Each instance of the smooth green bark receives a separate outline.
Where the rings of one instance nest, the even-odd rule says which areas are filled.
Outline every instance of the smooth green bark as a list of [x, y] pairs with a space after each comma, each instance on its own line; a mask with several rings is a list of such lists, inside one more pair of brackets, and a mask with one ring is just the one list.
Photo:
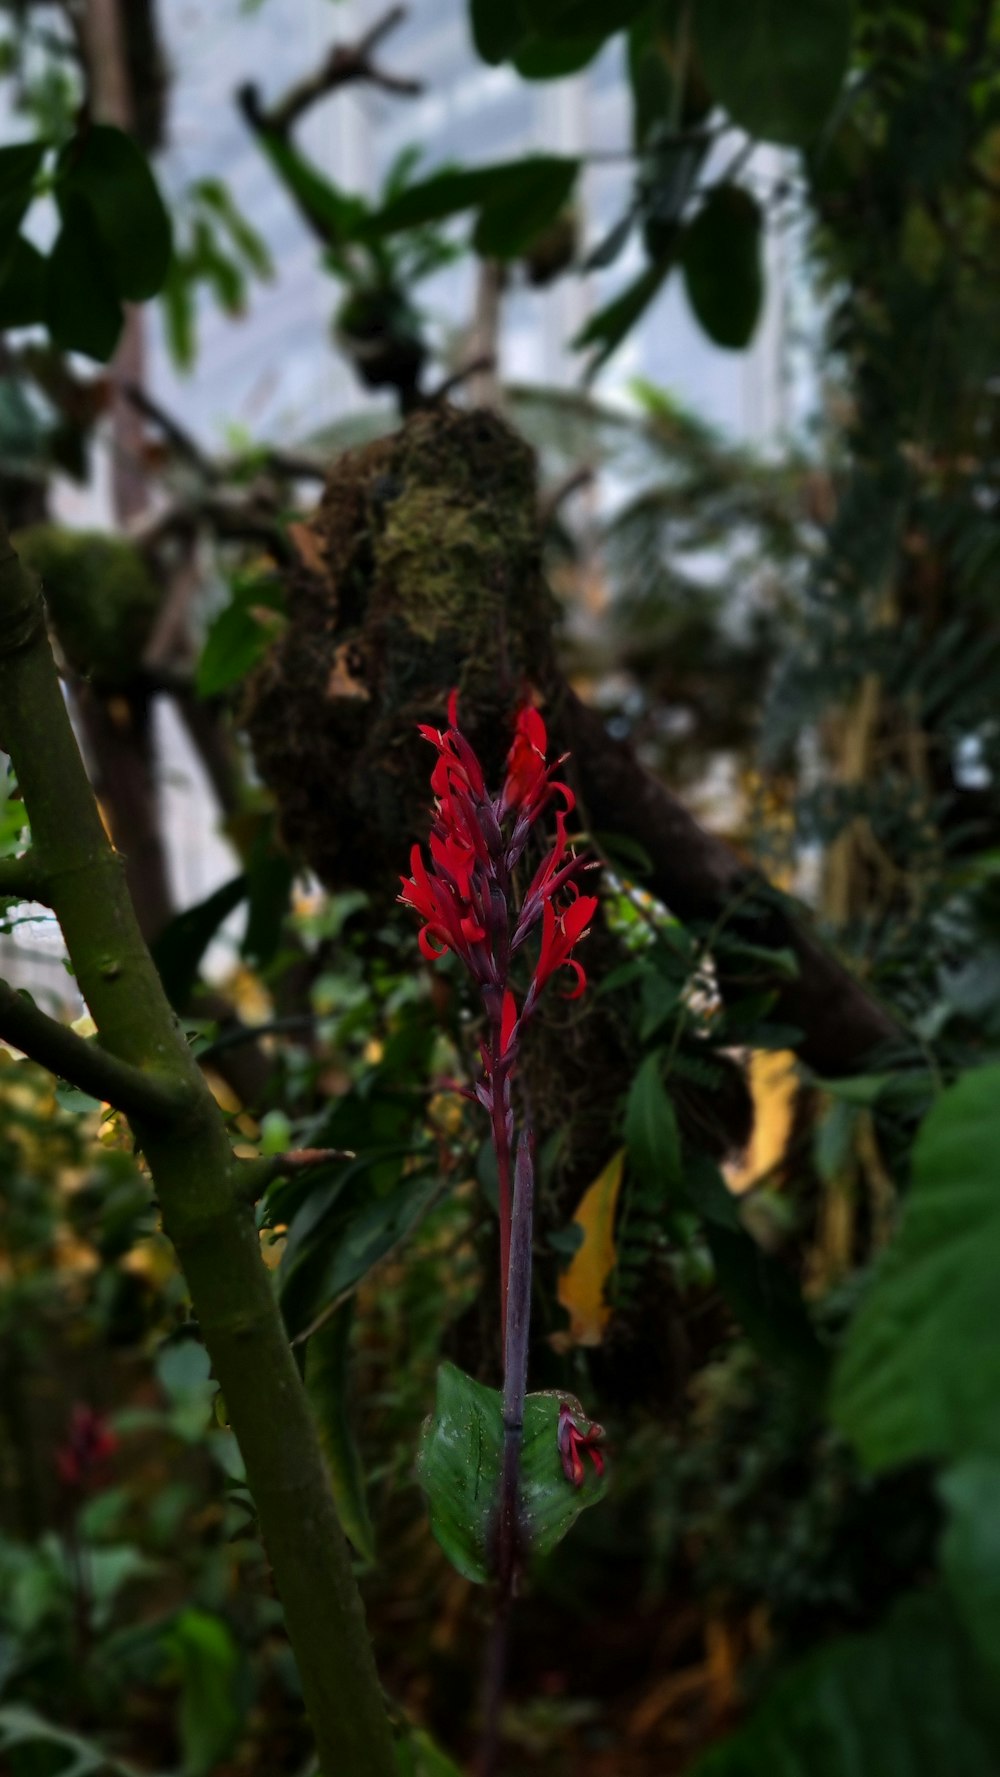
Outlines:
[[[236, 1169], [224, 1123], [163, 992], [128, 896], [122, 863], [105, 834], [75, 741], [46, 635], [41, 597], [0, 528], [0, 743], [12, 758], [31, 824], [32, 848], [21, 879], [43, 887], [60, 922], [77, 980], [97, 1026], [100, 1042], [57, 1051], [56, 1024], [36, 1012], [38, 1060], [72, 1068], [82, 1047], [90, 1055], [90, 1087], [125, 1110], [150, 1167], [167, 1232], [175, 1246], [239, 1447], [294, 1648], [324, 1777], [390, 1777], [395, 1768], [391, 1737], [346, 1541], [338, 1523], [314, 1423], [261, 1256], [251, 1208], [236, 1184]], [[21, 999], [9, 991], [0, 997], [0, 1033], [32, 1054], [32, 1030]], [[113, 1064], [100, 1073], [103, 1049]]]

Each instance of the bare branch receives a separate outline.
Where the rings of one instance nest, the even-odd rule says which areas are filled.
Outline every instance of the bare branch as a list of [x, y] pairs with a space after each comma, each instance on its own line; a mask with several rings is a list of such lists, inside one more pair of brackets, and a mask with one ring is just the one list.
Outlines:
[[176, 1081], [165, 1080], [118, 1058], [41, 1011], [25, 994], [17, 992], [7, 983], [0, 980], [0, 1037], [60, 1078], [142, 1122], [175, 1120], [189, 1108], [190, 1096]]
[[238, 90], [237, 99], [247, 121], [256, 132], [286, 137], [302, 114], [316, 102], [344, 85], [364, 81], [400, 96], [418, 96], [423, 90], [423, 82], [389, 73], [376, 65], [372, 54], [387, 35], [401, 24], [407, 14], [404, 6], [393, 7], [353, 45], [333, 45], [318, 69], [290, 87], [283, 98], [267, 109], [263, 107], [257, 87], [249, 82]]
[[352, 1160], [357, 1157], [354, 1150], [321, 1148], [291, 1150], [272, 1156], [249, 1160], [236, 1158], [236, 1187], [238, 1195], [245, 1201], [256, 1202], [274, 1179], [317, 1168], [339, 1160]]

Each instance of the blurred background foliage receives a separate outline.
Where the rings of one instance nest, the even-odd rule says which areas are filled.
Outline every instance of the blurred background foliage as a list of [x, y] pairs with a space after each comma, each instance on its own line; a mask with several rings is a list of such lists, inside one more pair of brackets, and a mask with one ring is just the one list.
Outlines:
[[[577, 1393], [608, 1430], [610, 1495], [535, 1572], [519, 1618], [504, 1725], [505, 1769], [592, 1773], [949, 1772], [987, 1775], [1000, 1765], [995, 1679], [1000, 1620], [996, 1141], [1000, 1135], [1000, 634], [997, 624], [1000, 325], [1000, 19], [983, 0], [828, 0], [807, 9], [787, 1], [471, 2], [470, 25], [481, 58], [538, 81], [583, 68], [610, 36], [625, 32], [633, 114], [631, 197], [617, 227], [587, 255], [578, 236], [579, 161], [563, 156], [434, 171], [407, 153], [372, 201], [337, 188], [300, 153], [293, 130], [308, 106], [354, 79], [384, 84], [384, 24], [270, 108], [250, 84], [237, 100], [274, 172], [309, 224], [332, 281], [330, 349], [404, 414], [487, 396], [535, 446], [560, 669], [652, 769], [813, 916], [897, 1027], [881, 1049], [818, 1078], [775, 1004], [797, 958], [723, 914], [682, 920], [649, 889], [650, 859], [626, 831], [593, 833], [606, 924], [592, 942], [590, 1011], [614, 1039], [618, 1068], [560, 1100], [540, 1156], [533, 1385]], [[324, 1145], [349, 1157], [269, 1183], [257, 1207], [261, 1240], [315, 1408], [399, 1728], [402, 1771], [467, 1769], [475, 1744], [486, 1601], [432, 1542], [413, 1460], [441, 1360], [496, 1379], [496, 1183], [479, 1119], [453, 1088], [475, 1062], [475, 1034], [455, 971], [418, 969], [410, 925], [367, 885], [326, 890], [282, 841], [282, 809], [260, 782], [243, 728], [255, 672], [290, 625], [289, 586], [317, 561], [308, 516], [339, 452], [395, 428], [397, 413], [375, 401], [294, 452], [242, 440], [213, 458], [151, 400], [127, 353], [133, 303], [160, 293], [172, 352], [197, 375], [200, 292], [237, 317], [251, 282], [275, 275], [268, 243], [208, 168], [167, 214], [146, 161], [170, 126], [154, 5], [122, 8], [130, 117], [111, 116], [88, 12], [7, 0], [2, 72], [32, 141], [0, 149], [0, 497], [26, 560], [40, 573], [75, 715], [157, 964], [248, 1158]], [[204, 1776], [310, 1771], [298, 1685], [234, 1443], [139, 1161], [119, 1120], [0, 1050], [0, 1748], [13, 1777], [138, 1771]], [[418, 288], [450, 256], [473, 254], [493, 296], [610, 264], [639, 237], [644, 269], [580, 334], [581, 368], [592, 376], [673, 276], [711, 339], [739, 351], [760, 315], [768, 227], [790, 231], [810, 293], [815, 414], [795, 442], [764, 456], [720, 436], [661, 389], [638, 383], [626, 408], [593, 391], [505, 385], [489, 362], [456, 363]], [[174, 705], [203, 763], [233, 855], [233, 877], [200, 906], [174, 905], [152, 714], [161, 699]], [[115, 489], [117, 535], [68, 531], [50, 517], [52, 475], [91, 476], [96, 428], [111, 425], [155, 495], [137, 519], [126, 484]], [[59, 229], [46, 255], [19, 229], [31, 205], [55, 196]], [[205, 975], [208, 949], [238, 909], [244, 921], [227, 978]], [[16, 784], [5, 777], [0, 854], [24, 844]], [[784, 150], [768, 190], [750, 174], [759, 141]]]

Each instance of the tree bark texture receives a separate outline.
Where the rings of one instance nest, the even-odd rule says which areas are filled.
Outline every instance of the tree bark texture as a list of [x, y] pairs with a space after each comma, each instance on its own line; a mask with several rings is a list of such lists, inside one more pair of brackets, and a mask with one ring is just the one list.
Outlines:
[[[166, 1231], [175, 1245], [202, 1333], [241, 1451], [302, 1679], [304, 1697], [326, 1777], [389, 1777], [395, 1768], [390, 1735], [346, 1542], [337, 1519], [315, 1428], [261, 1254], [252, 1210], [242, 1196], [224, 1122], [167, 1002], [128, 897], [122, 863], [106, 837], [69, 722], [47, 638], [41, 596], [6, 540], [0, 535], [0, 741], [14, 763], [33, 835], [28, 872], [58, 916], [79, 985], [99, 1030], [96, 1044], [72, 1038], [50, 1057], [72, 1080], [80, 1051], [89, 1056], [87, 1086], [111, 1100], [125, 1098], [135, 1136], [149, 1164]], [[0, 999], [0, 1034], [45, 1062], [47, 1037], [58, 1044], [60, 1027], [9, 989]]]

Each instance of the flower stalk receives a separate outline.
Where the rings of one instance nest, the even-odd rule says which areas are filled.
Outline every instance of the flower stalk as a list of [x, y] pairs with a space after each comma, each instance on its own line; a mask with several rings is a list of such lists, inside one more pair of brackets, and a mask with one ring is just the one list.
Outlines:
[[[410, 876], [402, 878], [401, 901], [418, 913], [423, 923], [417, 940], [426, 959], [435, 960], [450, 950], [459, 957], [479, 991], [487, 1031], [480, 1045], [482, 1072], [473, 1089], [458, 1088], [488, 1112], [497, 1167], [500, 1234], [500, 1312], [504, 1360], [502, 1469], [494, 1561], [502, 1600], [511, 1600], [520, 1564], [519, 1473], [527, 1377], [534, 1183], [534, 1142], [526, 1125], [516, 1142], [512, 1089], [522, 1036], [548, 982], [564, 968], [573, 976], [567, 997], [576, 999], [587, 985], [584, 970], [571, 951], [587, 934], [598, 898], [580, 893], [576, 878], [589, 864], [569, 846], [565, 823], [575, 804], [571, 790], [555, 775], [561, 762], [546, 763], [547, 735], [541, 714], [528, 703], [518, 711], [501, 790], [489, 793], [478, 757], [458, 726], [457, 694], [448, 699], [448, 725], [443, 731], [424, 724], [418, 730], [439, 754], [430, 779], [435, 798], [429, 842], [429, 866], [419, 845], [412, 847]], [[553, 803], [560, 804], [555, 813], [556, 836], [520, 899], [514, 881], [536, 824]], [[524, 983], [522, 957], [537, 939], [537, 955]]]

